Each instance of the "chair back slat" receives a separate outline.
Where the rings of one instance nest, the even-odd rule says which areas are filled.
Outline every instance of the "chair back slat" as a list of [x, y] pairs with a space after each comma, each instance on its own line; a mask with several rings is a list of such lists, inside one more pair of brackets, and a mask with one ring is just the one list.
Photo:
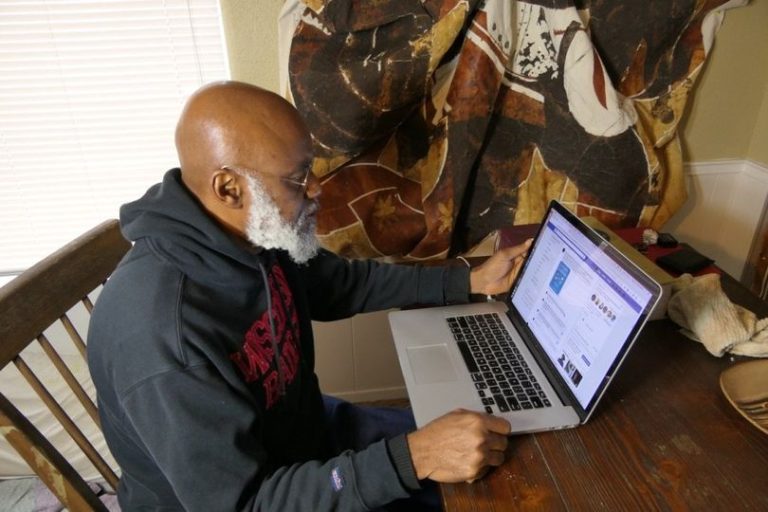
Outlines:
[[[81, 302], [88, 317], [93, 309], [93, 303], [88, 294], [104, 283], [130, 247], [130, 243], [121, 236], [118, 220], [109, 220], [99, 225], [44, 259], [4, 286], [0, 288], [0, 370], [12, 362], [50, 411], [52, 417], [47, 420], [55, 418], [110, 486], [117, 490], [118, 476], [45, 385], [52, 385], [58, 397], [59, 389], [76, 397], [87, 415], [74, 403], [78, 414], [87, 423], [91, 417], [100, 430], [97, 407], [82, 384], [84, 377], [77, 376], [71, 359], [65, 359], [63, 349], [54, 333], [58, 330], [45, 331], [51, 326], [60, 322], [80, 355], [71, 354], [76, 358], [82, 356], [87, 365], [86, 343], [69, 315], [73, 307]], [[108, 510], [72, 465], [23, 413], [12, 404], [10, 391], [4, 388], [0, 398], [0, 428], [6, 439], [68, 509], [74, 511], [104, 511]], [[40, 369], [38, 377], [21, 355], [27, 351], [41, 364], [46, 363], [50, 370]], [[36, 352], [41, 348], [50, 361]], [[41, 346], [29, 346], [36, 339]], [[89, 430], [93, 425], [83, 423]]]
[[116, 220], [103, 223], [44, 259], [1, 288], [0, 295], [0, 369], [4, 367], [25, 347], [49, 326], [107, 278], [130, 246], [120, 233]]
[[37, 339], [44, 351], [56, 368], [60, 374], [93, 421], [101, 428], [100, 420], [96, 406], [59, 355], [43, 333]]
[[116, 489], [118, 478], [103, 458], [95, 449], [82, 432], [22, 358], [23, 357], [19, 356], [12, 361], [16, 366], [22, 375], [75, 442], [94, 466], [102, 475], [110, 486]]
[[98, 498], [67, 461], [15, 406], [0, 392], [0, 428], [9, 444], [13, 446], [16, 450], [56, 497], [72, 511], [83, 512], [95, 511], [100, 512], [108, 512], [107, 508]]
[[89, 297], [85, 296], [86, 297], [83, 297], [81, 301], [82, 303], [85, 307], [89, 314], [92, 313], [93, 308], [93, 304]]
[[[77, 330], [74, 326], [68, 316], [65, 312], [59, 319], [70, 337], [73, 343], [76, 347], [80, 353], [84, 360], [87, 360], [86, 351], [86, 346], [84, 341]], [[89, 308], [88, 313], [90, 314], [91, 310]]]

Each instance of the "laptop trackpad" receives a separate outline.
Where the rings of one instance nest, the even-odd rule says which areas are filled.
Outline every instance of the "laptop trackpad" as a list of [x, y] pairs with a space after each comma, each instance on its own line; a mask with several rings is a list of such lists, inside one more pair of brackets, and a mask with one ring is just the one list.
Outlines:
[[418, 347], [412, 347], [407, 349], [408, 357], [417, 384], [430, 384], [442, 382], [448, 382], [458, 380], [446, 345], [442, 344], [440, 345], [434, 345]]

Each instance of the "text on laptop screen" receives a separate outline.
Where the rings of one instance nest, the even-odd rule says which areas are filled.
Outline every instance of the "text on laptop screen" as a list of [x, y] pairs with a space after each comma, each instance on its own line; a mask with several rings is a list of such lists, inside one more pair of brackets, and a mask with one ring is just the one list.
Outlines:
[[554, 209], [550, 209], [537, 241], [528, 257], [527, 269], [513, 291], [512, 302], [582, 406], [587, 407], [640, 316], [644, 312], [653, 295], [604, 252], [604, 248], [594, 243]]

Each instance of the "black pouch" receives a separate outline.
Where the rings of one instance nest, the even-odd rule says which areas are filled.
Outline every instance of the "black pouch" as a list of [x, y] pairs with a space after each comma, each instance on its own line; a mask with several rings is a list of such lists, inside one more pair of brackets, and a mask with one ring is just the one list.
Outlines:
[[689, 247], [685, 246], [680, 250], [660, 257], [656, 259], [656, 263], [663, 268], [679, 274], [686, 273], [695, 273], [705, 268], [714, 263], [714, 261]]

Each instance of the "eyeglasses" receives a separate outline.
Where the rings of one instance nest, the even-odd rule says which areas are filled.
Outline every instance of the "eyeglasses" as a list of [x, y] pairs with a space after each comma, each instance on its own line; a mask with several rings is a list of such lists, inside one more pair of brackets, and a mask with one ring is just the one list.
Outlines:
[[305, 194], [309, 183], [310, 175], [312, 171], [311, 165], [307, 167], [306, 174], [302, 180], [298, 180], [293, 178], [277, 176], [257, 169], [253, 169], [239, 166], [225, 165], [220, 167], [221, 169], [241, 173], [247, 173], [249, 172], [256, 173], [278, 179], [291, 185], [296, 188], [297, 195], [301, 195]]

